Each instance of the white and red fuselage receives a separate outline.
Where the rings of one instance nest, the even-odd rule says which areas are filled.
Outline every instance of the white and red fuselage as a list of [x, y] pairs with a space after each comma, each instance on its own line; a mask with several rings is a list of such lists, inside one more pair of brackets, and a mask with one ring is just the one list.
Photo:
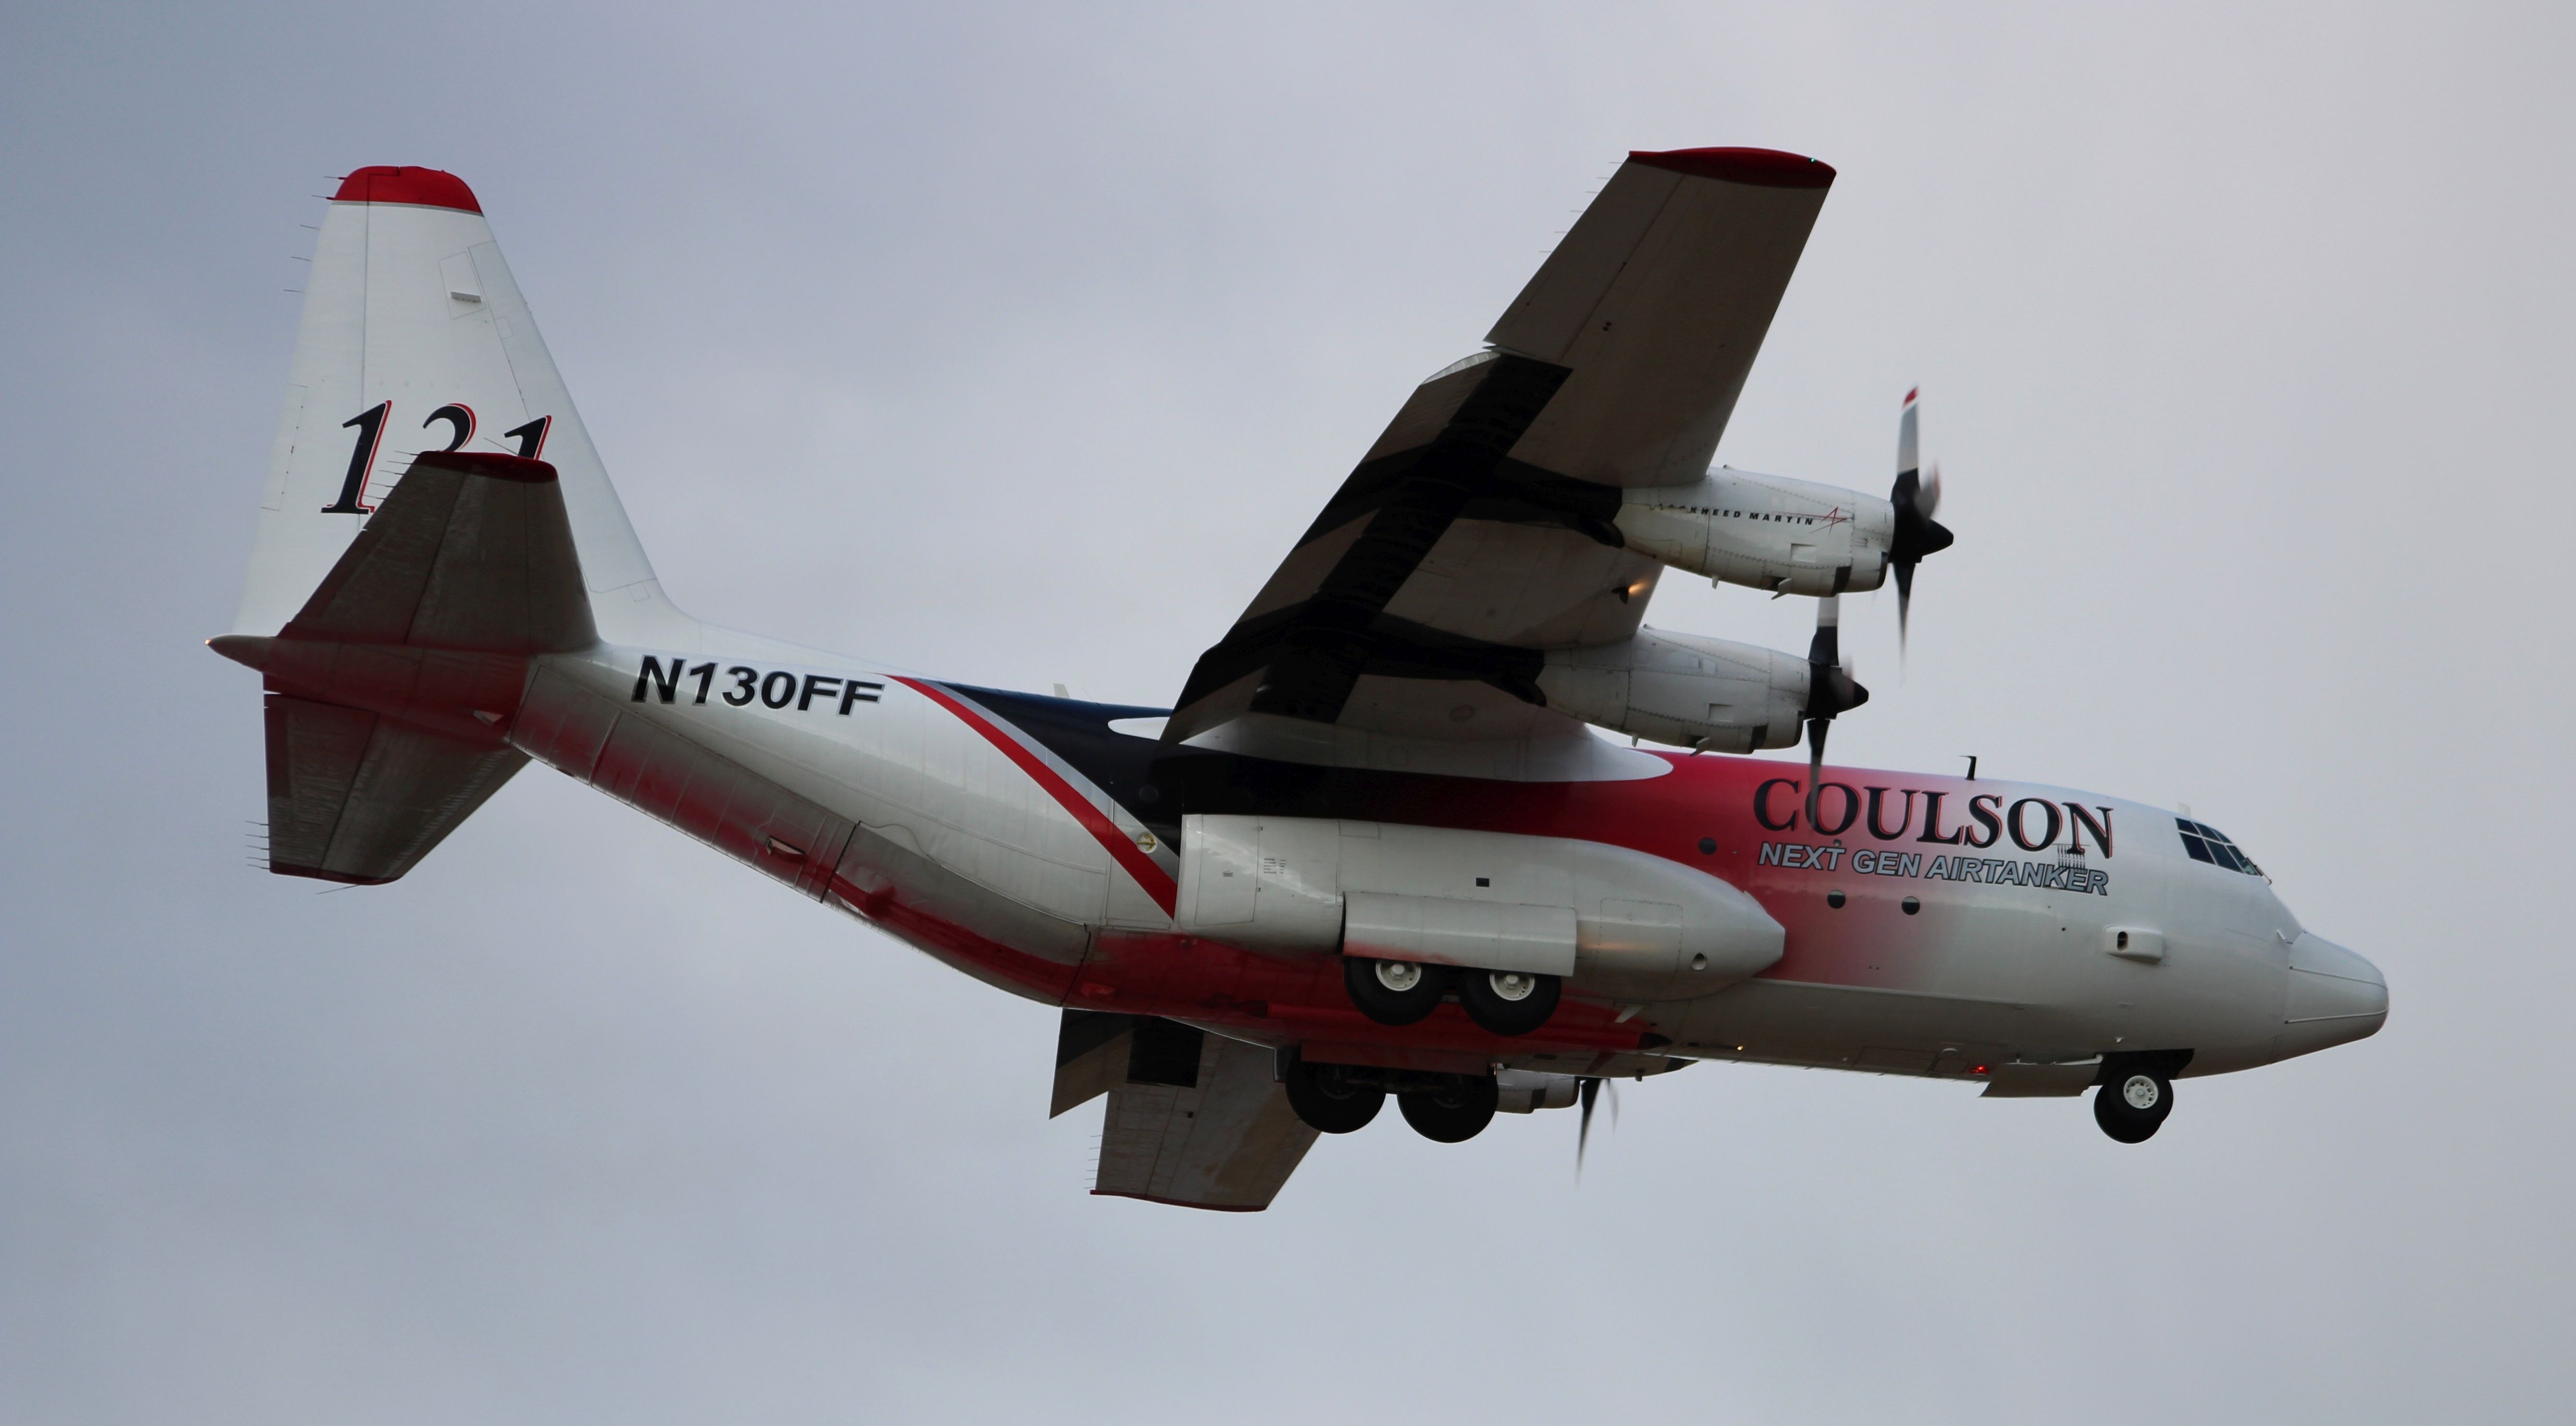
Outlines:
[[[1165, 745], [1114, 726], [1160, 712], [977, 689], [852, 667], [746, 640], [773, 655], [603, 649], [539, 660], [505, 736], [523, 751], [997, 986], [1051, 1004], [1179, 1019], [1243, 1040], [1419, 1069], [1590, 1068], [1599, 1055], [1734, 1059], [1980, 1079], [2010, 1066], [2079, 1062], [2113, 1051], [2190, 1051], [2184, 1074], [2241, 1070], [2374, 1031], [2386, 1001], [2366, 963], [2303, 930], [2263, 876], [2190, 856], [2175, 814], [2124, 800], [2029, 784], [1829, 768], [1809, 825], [1802, 765], [1752, 758], [1618, 750], [1652, 765], [1648, 775], [1575, 782], [1520, 782], [1289, 765]], [[1544, 861], [1582, 843], [1624, 849], [1743, 893], [1780, 927], [1778, 958], [1742, 979], [1708, 975], [1679, 960], [1660, 977], [1612, 963], [1615, 991], [1596, 993], [1580, 948], [1563, 1007], [1537, 1034], [1506, 1040], [1480, 1031], [1453, 1005], [1412, 1027], [1376, 1025], [1350, 1004], [1336, 956], [1248, 949], [1177, 923], [1186, 819], [1198, 815], [1514, 834], [1497, 855]], [[1472, 899], [1472, 876], [1419, 892]], [[1524, 870], [1497, 862], [1489, 881]]]

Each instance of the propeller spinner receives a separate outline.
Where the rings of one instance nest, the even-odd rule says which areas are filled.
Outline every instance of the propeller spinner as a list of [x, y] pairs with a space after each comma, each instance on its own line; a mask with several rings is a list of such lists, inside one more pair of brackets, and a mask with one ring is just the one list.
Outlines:
[[1898, 590], [1901, 650], [1904, 645], [1909, 621], [1911, 591], [1915, 567], [1923, 558], [1951, 546], [1955, 535], [1932, 518], [1940, 502], [1941, 488], [1937, 464], [1926, 478], [1920, 469], [1918, 432], [1919, 388], [1907, 392], [1901, 416], [1896, 478], [1890, 497], [1896, 514], [1890, 557]]

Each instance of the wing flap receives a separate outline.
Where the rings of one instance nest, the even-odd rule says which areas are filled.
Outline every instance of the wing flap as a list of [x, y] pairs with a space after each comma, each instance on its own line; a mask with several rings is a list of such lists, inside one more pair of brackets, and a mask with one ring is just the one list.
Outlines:
[[1268, 1207], [1318, 1136], [1295, 1115], [1274, 1075], [1275, 1051], [1210, 1034], [1204, 1035], [1194, 1085], [1126, 1083], [1109, 1091], [1094, 1194], [1227, 1211], [1259, 1211]]
[[1062, 1013], [1049, 1118], [1057, 1117], [1125, 1084], [1137, 1016], [1066, 1009]]

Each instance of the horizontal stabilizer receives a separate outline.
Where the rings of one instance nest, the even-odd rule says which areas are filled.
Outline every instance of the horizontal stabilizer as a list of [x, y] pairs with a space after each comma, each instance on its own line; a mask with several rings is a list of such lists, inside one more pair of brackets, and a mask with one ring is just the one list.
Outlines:
[[545, 462], [495, 454], [431, 452], [420, 455], [280, 636], [286, 639], [529, 654], [581, 650], [597, 641], [590, 606], [555, 470]]
[[271, 693], [266, 700], [270, 871], [354, 884], [379, 884], [402, 876], [529, 760], [513, 748], [467, 742], [407, 726], [365, 711]]

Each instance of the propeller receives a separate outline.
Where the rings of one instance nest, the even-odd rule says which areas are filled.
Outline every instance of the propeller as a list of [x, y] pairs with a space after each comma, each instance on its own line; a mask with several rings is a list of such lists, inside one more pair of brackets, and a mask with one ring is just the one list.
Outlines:
[[1851, 668], [1839, 650], [1839, 595], [1830, 595], [1818, 600], [1818, 621], [1809, 652], [1810, 678], [1806, 705], [1802, 710], [1810, 751], [1810, 775], [1807, 785], [1806, 809], [1810, 827], [1815, 824], [1822, 765], [1830, 723], [1836, 715], [1867, 703], [1869, 692], [1854, 680]]
[[1901, 416], [1896, 478], [1890, 497], [1896, 515], [1890, 557], [1897, 585], [1901, 651], [1907, 638], [1914, 567], [1924, 558], [1951, 546], [1955, 535], [1932, 518], [1940, 502], [1941, 486], [1937, 463], [1926, 477], [1921, 470], [1918, 457], [1918, 388], [1907, 393]]
[[[1578, 1142], [1578, 1177], [1582, 1168], [1593, 1115], [1605, 1081], [1602, 1077], [1593, 1076], [1580, 1079], [1579, 1086], [1580, 1123]], [[1618, 1096], [1614, 1083], [1610, 1088], [1611, 1123], [1615, 1130], [1618, 1117]]]

